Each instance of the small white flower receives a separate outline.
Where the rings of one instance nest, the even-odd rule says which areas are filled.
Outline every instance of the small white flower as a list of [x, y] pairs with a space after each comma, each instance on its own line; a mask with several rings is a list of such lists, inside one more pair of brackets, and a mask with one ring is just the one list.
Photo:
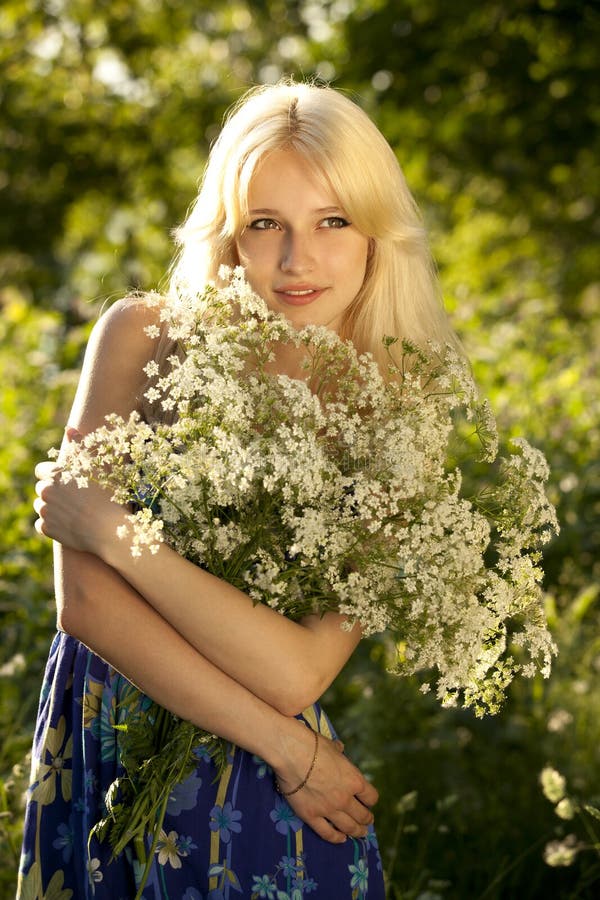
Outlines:
[[159, 373], [159, 366], [157, 361], [151, 360], [144, 366], [143, 370], [145, 374], [149, 377], [156, 377]]
[[570, 797], [565, 797], [555, 806], [555, 812], [558, 817], [564, 820], [569, 820], [573, 819], [577, 811], [576, 805]]
[[557, 733], [565, 730], [573, 721], [573, 715], [568, 710], [562, 709], [555, 709], [549, 716], [547, 722], [547, 728], [549, 732]]
[[547, 844], [544, 850], [544, 860], [549, 866], [556, 867], [563, 867], [570, 866], [574, 861], [581, 847], [575, 835], [570, 833], [562, 841], [556, 840], [552, 841]]
[[100, 869], [100, 858], [92, 858], [87, 860], [86, 866], [89, 880], [92, 889], [92, 893], [95, 893], [95, 884], [100, 883], [103, 879], [103, 874]]
[[150, 387], [144, 394], [144, 397], [151, 403], [153, 403], [160, 399], [162, 393], [154, 387]]
[[557, 803], [564, 798], [566, 790], [566, 778], [554, 768], [550, 766], [546, 766], [542, 771], [540, 775], [540, 783], [545, 797], [552, 803]]

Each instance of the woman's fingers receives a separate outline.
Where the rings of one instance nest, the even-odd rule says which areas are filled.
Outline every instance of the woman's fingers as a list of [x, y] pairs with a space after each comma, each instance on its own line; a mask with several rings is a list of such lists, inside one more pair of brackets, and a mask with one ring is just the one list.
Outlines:
[[38, 517], [34, 524], [35, 530], [41, 535], [45, 535], [44, 529], [44, 514], [46, 510], [46, 503], [43, 495], [45, 490], [52, 482], [45, 480], [38, 480], [35, 485], [36, 497], [33, 503], [33, 509]]
[[39, 534], [52, 539], [72, 549], [101, 555], [101, 549], [115, 540], [116, 530], [122, 523], [127, 509], [113, 502], [109, 490], [91, 482], [85, 489], [81, 489], [73, 478], [67, 483], [60, 478], [62, 467], [55, 463], [48, 461], [36, 465], [36, 475], [39, 479], [35, 486], [36, 496], [33, 507], [39, 518], [35, 523], [35, 529]]
[[315, 766], [305, 786], [288, 800], [296, 813], [305, 821], [324, 839], [334, 843], [341, 843], [347, 835], [357, 838], [365, 836], [374, 820], [373, 814], [368, 807], [378, 800], [378, 792], [365, 779], [360, 771], [342, 752], [343, 744], [338, 740], [333, 741], [319, 735], [319, 750]]
[[41, 480], [36, 483], [35, 488], [37, 496], [33, 502], [33, 508], [38, 518], [34, 521], [34, 527], [37, 533], [45, 537], [52, 537], [49, 529], [48, 514], [49, 509], [47, 501], [47, 497], [48, 491], [52, 488], [54, 483], [48, 480]]
[[36, 477], [39, 481], [52, 480], [60, 473], [61, 467], [58, 463], [51, 460], [46, 460], [37, 464], [34, 471]]
[[331, 806], [324, 812], [323, 805], [318, 804], [321, 813], [305, 810], [302, 801], [296, 800], [292, 804], [295, 812], [302, 818], [324, 839], [333, 843], [342, 843], [349, 836], [357, 838], [365, 837], [373, 820], [372, 814], [357, 801], [351, 802], [344, 806], [342, 804]]
[[66, 497], [65, 493], [69, 489], [61, 482], [60, 475], [62, 467], [52, 460], [46, 460], [36, 465], [35, 474], [38, 479], [35, 485], [36, 498], [33, 503], [33, 508], [38, 517], [34, 524], [35, 531], [42, 536], [60, 540], [60, 534], [56, 532], [57, 523], [68, 518], [68, 514], [65, 509], [66, 505]]
[[34, 523], [34, 527], [37, 533], [42, 536], [47, 537], [46, 533], [44, 529], [44, 520], [40, 512], [36, 507], [36, 505], [34, 502], [34, 508], [38, 516]]
[[361, 837], [365, 835], [369, 826], [373, 823], [374, 819], [373, 813], [353, 795], [346, 793], [331, 798], [334, 802], [330, 810], [325, 814], [327, 818], [339, 831], [354, 837]]
[[358, 800], [356, 798], [352, 798], [346, 810], [349, 816], [360, 826], [370, 826], [374, 821], [374, 816], [372, 812]]
[[38, 498], [44, 498], [45, 493], [47, 495], [48, 491], [55, 485], [55, 480], [48, 478], [38, 480], [35, 484], [35, 491]]
[[313, 830], [322, 838], [327, 841], [336, 844], [340, 844], [345, 842], [347, 838], [346, 834], [341, 832], [336, 828], [326, 819], [322, 817], [318, 817], [308, 823]]
[[379, 794], [372, 784], [365, 780], [364, 781], [364, 786], [360, 791], [356, 792], [356, 798], [366, 807], [370, 807], [375, 804], [376, 804], [379, 798]]
[[330, 821], [336, 830], [346, 835], [357, 838], [361, 837], [365, 837], [368, 831], [368, 825], [361, 824], [345, 811], [339, 811], [331, 816]]

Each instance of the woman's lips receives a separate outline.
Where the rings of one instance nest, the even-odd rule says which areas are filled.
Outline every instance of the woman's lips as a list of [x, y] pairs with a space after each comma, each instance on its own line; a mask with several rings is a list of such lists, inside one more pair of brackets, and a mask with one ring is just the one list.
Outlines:
[[274, 289], [274, 294], [281, 300], [288, 305], [299, 306], [307, 305], [317, 299], [327, 288], [320, 288], [307, 285], [294, 285], [283, 288]]

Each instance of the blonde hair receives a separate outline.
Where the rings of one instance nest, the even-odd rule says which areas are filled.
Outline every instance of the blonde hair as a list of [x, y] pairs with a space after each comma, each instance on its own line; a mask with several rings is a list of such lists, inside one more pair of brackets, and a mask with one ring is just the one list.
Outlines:
[[285, 148], [300, 154], [335, 193], [341, 207], [358, 230], [370, 238], [371, 246], [365, 280], [359, 293], [346, 312], [342, 326], [342, 336], [351, 339], [360, 351], [370, 351], [381, 364], [386, 354], [382, 341], [385, 335], [407, 338], [423, 346], [428, 340], [456, 342], [441, 303], [437, 279], [420, 214], [393, 151], [373, 122], [354, 102], [330, 87], [288, 81], [252, 89], [230, 110], [221, 133], [212, 148], [197, 199], [176, 236], [180, 247], [171, 272], [171, 291], [176, 294], [200, 291], [207, 282], [217, 280], [219, 266], [237, 264], [234, 243], [245, 223], [249, 185], [253, 175], [265, 155]]

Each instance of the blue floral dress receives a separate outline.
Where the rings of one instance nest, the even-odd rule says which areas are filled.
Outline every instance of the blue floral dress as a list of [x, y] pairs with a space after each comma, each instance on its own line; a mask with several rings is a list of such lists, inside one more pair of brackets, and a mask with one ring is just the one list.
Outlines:
[[[171, 794], [151, 873], [143, 893], [145, 900], [220, 900], [236, 899], [301, 900], [306, 895], [319, 900], [383, 900], [384, 892], [380, 858], [375, 833], [337, 845], [326, 842], [296, 816], [287, 802], [276, 792], [271, 771], [263, 760], [236, 747], [220, 780], [211, 759], [199, 752], [196, 771]], [[23, 851], [17, 900], [130, 900], [135, 896], [141, 872], [134, 853], [127, 850], [111, 863], [109, 846], [93, 837], [88, 845], [90, 830], [103, 814], [104, 793], [120, 771], [115, 725], [126, 706], [140, 702], [134, 686], [77, 640], [59, 631], [52, 645], [43, 684], [33, 747], [32, 772], [26, 815]], [[302, 714], [307, 724], [331, 738], [331, 724], [317, 703]]]

